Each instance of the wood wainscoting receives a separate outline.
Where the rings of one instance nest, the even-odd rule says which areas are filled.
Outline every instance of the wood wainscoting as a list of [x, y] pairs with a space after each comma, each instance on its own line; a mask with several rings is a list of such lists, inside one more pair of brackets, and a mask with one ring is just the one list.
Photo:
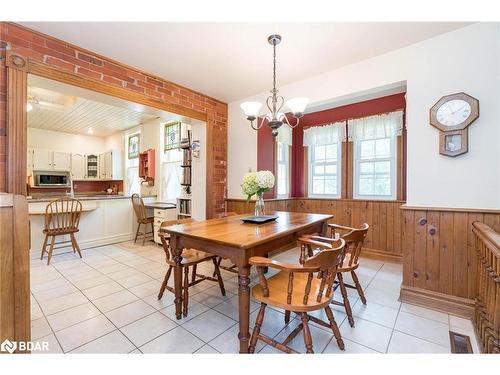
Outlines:
[[495, 230], [500, 232], [500, 211], [492, 210], [456, 209], [402, 206], [403, 220], [402, 245], [403, 251], [403, 283], [401, 289], [401, 300], [458, 315], [471, 318], [474, 310], [474, 300], [476, 296], [476, 286], [477, 263], [475, 249], [475, 240], [472, 230], [472, 222], [483, 222]]
[[[335, 215], [331, 222], [342, 225], [359, 227], [365, 222], [371, 226], [363, 250], [363, 256], [398, 262], [402, 262], [402, 246], [401, 237], [403, 222], [400, 208], [404, 201], [377, 201], [340, 199], [288, 198], [290, 199], [278, 199], [266, 200], [266, 211], [286, 211], [329, 214]], [[227, 199], [227, 211], [233, 211], [239, 213], [253, 212], [255, 202], [238, 199]]]
[[28, 204], [25, 196], [0, 193], [0, 343], [5, 340], [26, 342], [30, 340], [31, 323], [30, 316], [30, 284], [29, 273], [30, 269], [29, 251]]

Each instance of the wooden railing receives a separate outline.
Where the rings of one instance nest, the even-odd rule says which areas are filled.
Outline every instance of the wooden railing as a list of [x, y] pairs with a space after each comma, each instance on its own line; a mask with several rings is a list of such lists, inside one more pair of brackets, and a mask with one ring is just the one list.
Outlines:
[[500, 234], [496, 232], [486, 224], [479, 222], [473, 222], [473, 232], [475, 235], [475, 248], [477, 259], [477, 290], [475, 306], [474, 322], [477, 334], [481, 342], [483, 353], [500, 353]]

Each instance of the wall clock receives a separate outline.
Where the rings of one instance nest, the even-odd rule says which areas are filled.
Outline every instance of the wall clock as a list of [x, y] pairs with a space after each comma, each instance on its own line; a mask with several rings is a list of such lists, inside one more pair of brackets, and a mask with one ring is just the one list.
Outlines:
[[462, 92], [444, 96], [435, 104], [430, 108], [430, 124], [440, 131], [440, 154], [448, 156], [456, 156], [468, 152], [468, 140], [467, 127], [475, 121], [479, 116], [479, 101], [470, 95]]

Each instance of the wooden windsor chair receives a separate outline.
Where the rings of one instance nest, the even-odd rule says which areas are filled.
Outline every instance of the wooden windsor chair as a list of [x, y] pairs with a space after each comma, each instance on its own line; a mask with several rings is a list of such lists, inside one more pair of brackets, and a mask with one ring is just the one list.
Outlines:
[[[306, 239], [322, 243], [331, 243], [336, 240], [338, 234], [346, 243], [346, 251], [341, 264], [338, 269], [337, 276], [337, 280], [335, 283], [335, 289], [339, 288], [342, 296], [343, 302], [336, 301], [332, 300], [332, 304], [343, 306], [346, 312], [350, 326], [353, 327], [355, 325], [350, 302], [348, 297], [347, 288], [356, 289], [359, 296], [363, 304], [367, 303], [362, 287], [355, 271], [359, 266], [359, 259], [363, 245], [365, 239], [369, 229], [369, 225], [365, 222], [361, 228], [356, 228], [332, 224], [328, 224], [331, 231], [331, 238], [310, 235], [304, 236]], [[308, 257], [312, 256], [318, 251], [317, 244], [304, 242], [304, 246], [301, 249], [301, 262]], [[354, 285], [349, 284], [344, 281], [343, 273], [350, 273]]]
[[[75, 237], [75, 233], [79, 231], [78, 227], [82, 210], [82, 203], [76, 199], [67, 197], [63, 197], [55, 200], [49, 203], [46, 208], [45, 215], [45, 223], [43, 231], [45, 236], [41, 252], [41, 260], [43, 260], [44, 255], [47, 251], [48, 256], [47, 265], [49, 265], [53, 254], [53, 250], [61, 248], [66, 246], [53, 247], [53, 246], [70, 242], [74, 253], [78, 252], [78, 254], [82, 259], [82, 255], [78, 244]], [[63, 241], [56, 243], [54, 239], [58, 236], [63, 236], [66, 235], [70, 235], [70, 240]], [[47, 250], [49, 236], [51, 239], [49, 250]]]
[[[252, 334], [249, 347], [249, 352], [254, 353], [257, 341], [260, 340], [286, 353], [298, 353], [287, 345], [303, 330], [304, 341], [307, 353], [313, 353], [313, 344], [308, 322], [311, 321], [331, 329], [341, 350], [344, 350], [344, 343], [330, 306], [334, 291], [333, 287], [338, 267], [341, 263], [344, 252], [345, 242], [342, 238], [330, 243], [317, 243], [322, 250], [306, 260], [301, 264], [288, 264], [262, 257], [253, 257], [249, 259], [250, 264], [256, 266], [259, 279], [259, 284], [252, 289], [252, 294], [261, 304]], [[267, 305], [278, 307], [293, 312], [301, 316], [301, 322], [288, 336], [283, 342], [279, 342], [265, 335], [260, 332]], [[324, 309], [328, 319], [328, 323], [307, 313], [315, 310]], [[278, 273], [267, 279], [264, 272], [266, 267], [278, 269]], [[316, 272], [320, 277], [314, 277]]]
[[[138, 194], [134, 193], [131, 197], [132, 203], [137, 220], [138, 225], [134, 241], [135, 244], [139, 235], [143, 235], [143, 239], [142, 244], [144, 246], [146, 239], [146, 235], [153, 235], [154, 231], [154, 217], [147, 217], [147, 211], [145, 207], [143, 199]], [[151, 226], [151, 232], [147, 232], [147, 227], [149, 223]], [[142, 224], [144, 227], [143, 232], [139, 231]]]
[[[225, 289], [217, 260], [217, 256], [211, 254], [203, 251], [192, 249], [184, 249], [182, 253], [182, 258], [181, 265], [184, 276], [182, 285], [183, 295], [183, 315], [187, 316], [188, 312], [189, 288], [205, 280], [218, 282], [222, 296], [225, 296]], [[170, 238], [169, 234], [161, 230], [166, 227], [179, 224], [190, 223], [195, 220], [190, 219], [182, 219], [166, 221], [162, 222], [159, 232], [159, 236], [161, 240], [166, 256], [166, 263], [169, 265], [158, 295], [158, 301], [162, 298], [164, 291], [167, 290], [172, 293], [175, 293], [175, 289], [167, 285], [175, 263], [173, 259], [174, 255], [170, 246]], [[197, 265], [203, 262], [207, 262], [212, 261], [214, 265], [214, 277], [208, 276], [197, 273]], [[191, 281], [189, 281], [189, 272], [190, 266], [192, 270], [191, 275]]]

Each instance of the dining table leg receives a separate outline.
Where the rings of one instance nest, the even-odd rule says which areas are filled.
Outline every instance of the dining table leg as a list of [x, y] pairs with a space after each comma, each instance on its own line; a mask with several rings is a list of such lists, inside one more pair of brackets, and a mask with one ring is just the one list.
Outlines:
[[249, 289], [250, 279], [249, 277], [250, 273], [250, 265], [238, 266], [239, 276], [239, 289], [238, 293], [239, 299], [239, 332], [238, 336], [240, 345], [240, 353], [248, 353], [248, 348], [250, 336], [249, 331], [250, 309], [250, 287]]
[[182, 269], [181, 265], [182, 259], [182, 253], [183, 249], [179, 244], [178, 237], [174, 235], [171, 237], [170, 242], [171, 249], [173, 249], [174, 273], [174, 289], [175, 299], [174, 299], [176, 319], [181, 319], [182, 315], [182, 305], [183, 301], [182, 294]]

